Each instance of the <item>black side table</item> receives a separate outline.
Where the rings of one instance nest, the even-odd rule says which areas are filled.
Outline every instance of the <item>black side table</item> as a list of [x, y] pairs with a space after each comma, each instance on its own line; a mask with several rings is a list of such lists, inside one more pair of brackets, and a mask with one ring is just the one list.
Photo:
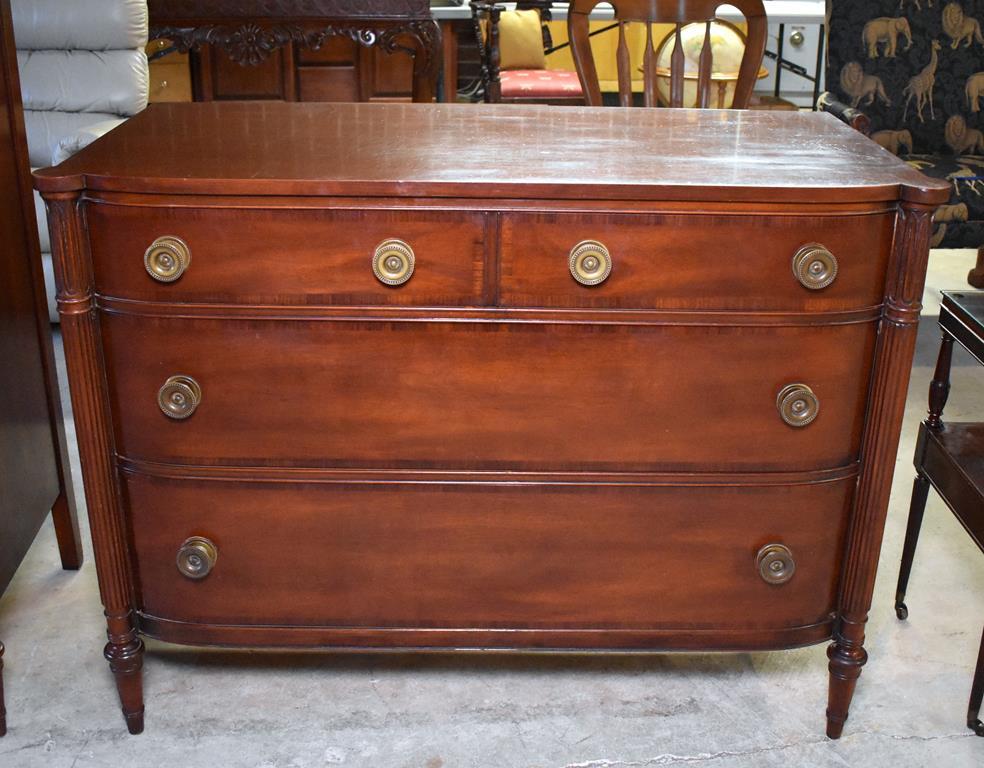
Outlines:
[[[897, 589], [895, 609], [900, 621], [909, 617], [904, 599], [930, 486], [936, 490], [979, 547], [984, 551], [984, 422], [943, 424], [942, 415], [950, 389], [950, 369], [954, 341], [960, 344], [984, 366], [984, 292], [944, 292], [939, 322], [942, 329], [942, 343], [933, 380], [929, 392], [929, 416], [921, 423], [914, 459], [917, 474], [914, 484]], [[982, 641], [971, 692], [967, 724], [979, 736], [984, 736], [984, 724], [979, 718], [984, 690], [984, 635]]]

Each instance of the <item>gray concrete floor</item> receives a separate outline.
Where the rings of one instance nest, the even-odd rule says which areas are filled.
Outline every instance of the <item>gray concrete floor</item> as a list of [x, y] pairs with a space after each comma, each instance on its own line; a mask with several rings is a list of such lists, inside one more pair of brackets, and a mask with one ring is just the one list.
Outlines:
[[[724, 768], [744, 766], [984, 766], [984, 742], [964, 727], [965, 710], [984, 617], [984, 558], [935, 495], [931, 496], [909, 591], [910, 621], [895, 620], [892, 603], [912, 478], [911, 455], [937, 350], [937, 290], [964, 287], [973, 252], [934, 253], [875, 599], [868, 630], [869, 663], [862, 676], [843, 739], [829, 742], [823, 734], [827, 675], [823, 646], [769, 654], [539, 657], [521, 656], [280, 654], [183, 649], [150, 642], [145, 668], [146, 733], [128, 737], [102, 650], [105, 634], [87, 529], [85, 566], [78, 574], [59, 571], [53, 528], [46, 524], [0, 604], [0, 634], [7, 646], [6, 677], [9, 735], [0, 742], [1, 768], [195, 765], [225, 768], [320, 768], [324, 766], [371, 766], [375, 768], [617, 768], [701, 764]], [[955, 361], [949, 420], [984, 419], [984, 373], [962, 353]], [[73, 463], [76, 487], [81, 490], [77, 459]]]

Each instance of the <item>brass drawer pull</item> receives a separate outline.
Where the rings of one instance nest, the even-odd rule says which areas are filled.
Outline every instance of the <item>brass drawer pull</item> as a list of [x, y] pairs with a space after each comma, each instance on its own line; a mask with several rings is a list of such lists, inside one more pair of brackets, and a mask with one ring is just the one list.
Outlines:
[[791, 550], [782, 544], [769, 544], [762, 547], [757, 554], [756, 562], [760, 576], [767, 583], [775, 585], [781, 585], [790, 581], [795, 574], [796, 566]]
[[174, 282], [183, 275], [191, 262], [191, 251], [187, 244], [179, 238], [174, 236], [162, 236], [153, 242], [144, 254], [144, 264], [151, 277], [159, 282], [166, 283]]
[[569, 257], [569, 268], [574, 279], [579, 283], [586, 286], [593, 286], [604, 282], [610, 275], [612, 268], [612, 261], [610, 253], [606, 246], [595, 240], [586, 240], [577, 244], [572, 250]]
[[778, 394], [776, 402], [777, 408], [783, 421], [791, 427], [805, 427], [814, 421], [819, 414], [820, 404], [818, 399], [810, 387], [801, 383], [794, 383], [783, 387]]
[[202, 394], [201, 388], [197, 381], [190, 376], [176, 375], [167, 379], [158, 392], [158, 403], [161, 410], [168, 417], [177, 420], [187, 419], [193, 414], [201, 402]]
[[415, 255], [410, 245], [399, 239], [389, 239], [380, 244], [376, 249], [373, 258], [372, 265], [374, 273], [378, 280], [386, 285], [397, 286], [406, 283], [412, 276], [415, 265]]
[[204, 537], [194, 536], [186, 540], [179, 548], [176, 559], [177, 568], [182, 575], [193, 580], [199, 580], [205, 578], [213, 569], [217, 560], [218, 552], [216, 545], [210, 540]]
[[827, 287], [834, 282], [837, 276], [839, 267], [836, 257], [826, 248], [819, 244], [813, 243], [802, 247], [793, 258], [792, 265], [793, 272], [799, 282], [809, 290], [820, 290]]

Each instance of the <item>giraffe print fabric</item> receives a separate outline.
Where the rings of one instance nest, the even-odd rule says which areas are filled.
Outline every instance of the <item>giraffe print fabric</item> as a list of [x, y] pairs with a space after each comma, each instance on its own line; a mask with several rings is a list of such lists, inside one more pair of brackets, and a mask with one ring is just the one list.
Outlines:
[[929, 175], [949, 180], [954, 185], [950, 203], [937, 213], [933, 247], [979, 247], [984, 244], [984, 32], [984, 0], [829, 0], [828, 87], [841, 101], [861, 109], [872, 121], [872, 139]]

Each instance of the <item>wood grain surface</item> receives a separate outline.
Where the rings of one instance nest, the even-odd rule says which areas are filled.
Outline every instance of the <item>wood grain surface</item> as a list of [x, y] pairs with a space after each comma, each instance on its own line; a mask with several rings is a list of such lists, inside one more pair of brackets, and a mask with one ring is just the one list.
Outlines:
[[305, 104], [265, 103], [155, 104], [57, 168], [36, 172], [38, 188], [49, 191], [78, 189], [221, 194], [376, 195], [446, 197], [605, 199], [658, 199], [781, 202], [842, 202], [904, 199], [940, 204], [948, 199], [949, 185], [920, 173], [830, 115], [819, 113], [701, 110], [627, 110], [579, 107], [561, 109], [523, 105]]
[[[793, 628], [825, 621], [835, 608], [838, 562], [850, 503], [852, 479], [794, 486], [620, 488], [359, 485], [251, 483], [167, 480], [127, 473], [126, 484], [137, 571], [142, 587], [142, 611], [158, 618], [202, 623], [342, 627], [609, 629], [707, 628], [756, 630]], [[179, 545], [192, 535], [206, 536], [219, 547], [215, 570], [200, 582], [182, 577], [173, 562]], [[755, 557], [760, 547], [774, 541], [785, 543], [797, 557], [797, 572], [786, 585], [768, 585], [759, 577]]]
[[[779, 471], [842, 467], [857, 460], [876, 332], [872, 322], [812, 327], [726, 327], [464, 322], [359, 322], [180, 319], [114, 314], [103, 316], [103, 338], [118, 453], [129, 458], [183, 463], [420, 468], [492, 469]], [[171, 421], [157, 408], [157, 391], [169, 376], [190, 375], [202, 385], [202, 404], [188, 420]], [[813, 388], [822, 405], [818, 419], [803, 429], [786, 426], [776, 409], [776, 396], [783, 386], [799, 381]]]
[[[251, 209], [248, 226], [244, 226], [242, 211], [234, 208], [140, 207], [89, 205], [87, 215], [98, 292], [106, 296], [164, 302], [218, 302], [247, 304], [436, 305], [472, 305], [482, 303], [485, 256], [485, 216], [475, 212]], [[174, 284], [162, 284], [152, 280], [144, 266], [143, 253], [161, 235], [174, 235], [185, 241], [192, 252], [192, 263], [186, 274]], [[383, 240], [399, 238], [412, 247], [417, 263], [411, 280], [403, 286], [390, 287], [377, 280], [372, 269], [373, 252]]]

